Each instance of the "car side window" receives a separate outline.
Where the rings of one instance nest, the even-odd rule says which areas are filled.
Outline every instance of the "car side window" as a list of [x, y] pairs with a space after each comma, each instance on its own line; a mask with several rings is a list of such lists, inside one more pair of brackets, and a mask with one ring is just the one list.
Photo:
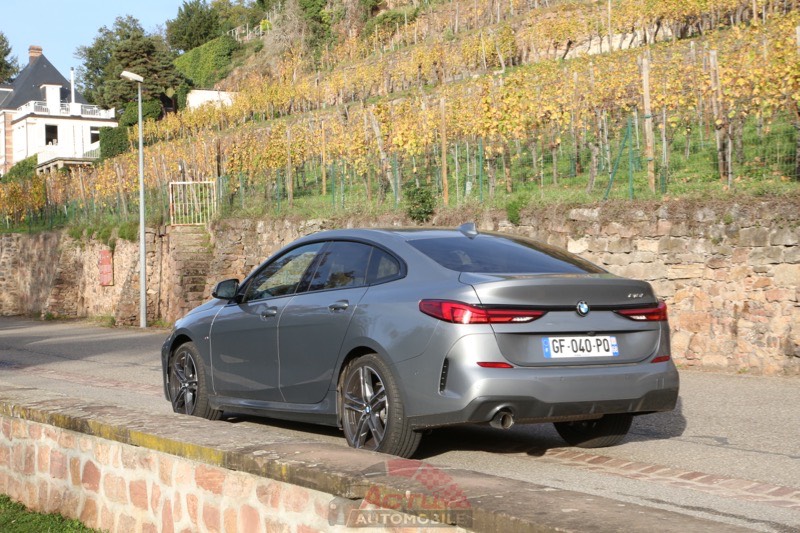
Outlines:
[[308, 291], [313, 291], [363, 286], [367, 283], [366, 275], [373, 247], [362, 243], [343, 241], [334, 241], [321, 253], [316, 263], [317, 267], [309, 282]]
[[313, 243], [290, 250], [268, 264], [252, 278], [246, 290], [244, 301], [251, 301], [266, 298], [294, 294], [304, 275], [325, 243]]
[[368, 275], [368, 284], [375, 284], [382, 283], [398, 276], [401, 271], [401, 266], [397, 259], [381, 249], [375, 248], [372, 253], [370, 263]]

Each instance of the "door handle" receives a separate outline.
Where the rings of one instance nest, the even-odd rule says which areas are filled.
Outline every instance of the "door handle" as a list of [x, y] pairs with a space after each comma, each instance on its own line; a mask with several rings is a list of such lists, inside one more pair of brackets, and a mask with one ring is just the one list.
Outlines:
[[349, 306], [349, 302], [346, 300], [341, 300], [336, 302], [335, 302], [328, 307], [330, 311], [334, 312], [338, 311], [342, 311], [346, 310]]
[[277, 311], [278, 311], [277, 307], [268, 307], [261, 311], [260, 315], [262, 319], [266, 319], [277, 316]]

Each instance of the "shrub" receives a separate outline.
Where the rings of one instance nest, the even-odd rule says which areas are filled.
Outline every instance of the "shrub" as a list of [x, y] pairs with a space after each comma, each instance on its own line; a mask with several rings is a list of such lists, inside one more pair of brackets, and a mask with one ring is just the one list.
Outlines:
[[38, 163], [37, 156], [35, 155], [20, 161], [13, 165], [3, 177], [4, 180], [26, 180], [35, 175], [36, 167]]
[[127, 151], [130, 147], [128, 139], [127, 128], [122, 126], [114, 128], [107, 127], [100, 129], [100, 145], [101, 159], [105, 159], [110, 158]]
[[417, 17], [419, 13], [419, 8], [409, 7], [405, 7], [387, 11], [380, 14], [375, 17], [368, 20], [362, 33], [366, 38], [370, 38], [377, 28], [379, 32], [384, 31], [393, 32], [397, 26], [404, 26], [405, 23], [414, 21]]
[[515, 225], [519, 225], [520, 221], [521, 211], [527, 204], [527, 199], [522, 196], [516, 196], [507, 202], [506, 207], [506, 212], [508, 221]]
[[194, 86], [209, 88], [226, 76], [231, 66], [231, 58], [233, 53], [239, 46], [235, 39], [225, 34], [185, 53], [174, 61], [175, 66], [181, 74], [191, 81]]
[[139, 237], [138, 232], [139, 232], [138, 221], [129, 221], [121, 224], [118, 229], [118, 237], [121, 239], [126, 240], [130, 242], [137, 242]]
[[[158, 120], [163, 115], [163, 109], [160, 100], [147, 100], [142, 102], [142, 115], [143, 121], [149, 119]], [[133, 126], [138, 124], [138, 101], [127, 104], [119, 120], [119, 127], [125, 127]]]
[[407, 188], [404, 192], [405, 207], [407, 216], [418, 223], [422, 223], [426, 222], [432, 217], [435, 212], [436, 201], [434, 193], [430, 187], [422, 187]]

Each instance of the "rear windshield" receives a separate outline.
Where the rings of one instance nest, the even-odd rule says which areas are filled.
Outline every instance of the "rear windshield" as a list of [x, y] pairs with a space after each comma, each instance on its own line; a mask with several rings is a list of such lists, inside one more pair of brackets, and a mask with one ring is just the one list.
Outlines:
[[410, 245], [448, 269], [460, 272], [481, 273], [534, 273], [538, 274], [603, 273], [603, 269], [562, 249], [523, 238], [482, 234], [472, 239], [460, 235], [454, 236], [414, 239], [408, 241]]

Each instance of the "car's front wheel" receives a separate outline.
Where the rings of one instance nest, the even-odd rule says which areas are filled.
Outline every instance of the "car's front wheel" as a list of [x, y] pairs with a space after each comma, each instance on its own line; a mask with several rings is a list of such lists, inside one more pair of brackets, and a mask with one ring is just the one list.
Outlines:
[[367, 354], [350, 362], [342, 373], [340, 384], [340, 410], [344, 432], [348, 443], [351, 447], [367, 449], [408, 458], [415, 452], [421, 439], [421, 434], [412, 430], [405, 416], [400, 392], [394, 377], [383, 361], [375, 354]]
[[222, 412], [211, 408], [208, 401], [208, 394], [206, 382], [205, 369], [196, 347], [192, 342], [186, 342], [178, 347], [171, 356], [169, 365], [168, 388], [173, 409], [176, 412], [200, 417], [212, 420], [218, 420], [221, 416]]
[[585, 448], [597, 448], [613, 446], [620, 443], [628, 433], [633, 417], [630, 413], [606, 415], [599, 419], [573, 422], [564, 422], [554, 423], [555, 428], [561, 437], [570, 445]]

